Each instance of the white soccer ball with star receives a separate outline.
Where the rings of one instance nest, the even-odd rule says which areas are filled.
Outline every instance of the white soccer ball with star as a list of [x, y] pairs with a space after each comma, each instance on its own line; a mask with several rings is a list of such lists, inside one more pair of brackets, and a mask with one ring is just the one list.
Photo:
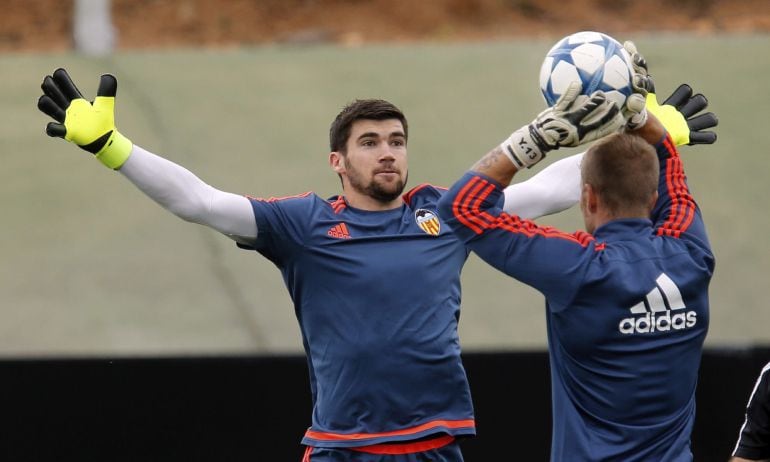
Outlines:
[[589, 95], [598, 90], [602, 91], [621, 108], [633, 91], [632, 84], [633, 69], [631, 58], [628, 53], [618, 41], [603, 33], [591, 31], [582, 31], [563, 38], [556, 43], [547, 54], [541, 67], [540, 76], [540, 88], [548, 106], [553, 106], [573, 81], [579, 81], [582, 85], [581, 95]]

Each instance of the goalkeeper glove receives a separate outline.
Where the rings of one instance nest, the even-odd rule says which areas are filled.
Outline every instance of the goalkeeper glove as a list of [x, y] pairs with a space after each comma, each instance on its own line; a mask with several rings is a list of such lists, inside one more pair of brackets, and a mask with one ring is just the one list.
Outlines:
[[[711, 112], [695, 115], [708, 107], [708, 101], [704, 95], [700, 94], [693, 95], [692, 88], [687, 84], [682, 84], [660, 105], [656, 98], [654, 81], [648, 72], [647, 62], [637, 49], [634, 43], [626, 40], [624, 47], [631, 57], [634, 73], [632, 84], [635, 93], [626, 101], [626, 115], [629, 120], [627, 126], [629, 131], [642, 126], [646, 121], [647, 111], [656, 116], [663, 125], [677, 146], [699, 144], [713, 144], [717, 138], [716, 133], [702, 130], [718, 126], [718, 118]], [[633, 99], [637, 94], [645, 96], [644, 109], [636, 116], [628, 113], [639, 106], [639, 100]]]
[[632, 131], [641, 127], [646, 123], [648, 114], [645, 105], [645, 100], [648, 93], [654, 91], [654, 84], [652, 79], [648, 72], [647, 63], [645, 59], [638, 51], [635, 45], [632, 41], [626, 41], [623, 45], [625, 50], [630, 56], [634, 73], [632, 76], [632, 84], [633, 92], [627, 99], [623, 107], [624, 116], [627, 121], [626, 128]]
[[700, 94], [693, 95], [693, 89], [687, 84], [681, 84], [662, 104], [658, 104], [654, 90], [647, 94], [646, 106], [647, 110], [656, 116], [664, 126], [676, 145], [713, 144], [718, 136], [712, 131], [704, 131], [704, 129], [716, 127], [719, 119], [711, 112], [695, 115], [708, 107], [708, 100], [704, 95]]
[[501, 149], [518, 169], [529, 168], [544, 158], [547, 152], [562, 147], [574, 147], [603, 137], [618, 130], [624, 125], [625, 121], [618, 106], [612, 101], [607, 99], [603, 92], [597, 91], [588, 97], [580, 95], [582, 85], [578, 82], [573, 82], [555, 104], [542, 112], [530, 124], [519, 129], [500, 145]]
[[129, 156], [132, 148], [132, 142], [117, 131], [114, 122], [114, 108], [117, 82], [114, 76], [107, 74], [101, 76], [96, 98], [92, 103], [85, 100], [65, 70], [60, 68], [50, 76], [46, 76], [41, 86], [44, 93], [38, 100], [38, 108], [57, 122], [49, 122], [45, 132], [52, 137], [61, 137], [92, 153], [106, 166], [113, 169], [119, 169]]

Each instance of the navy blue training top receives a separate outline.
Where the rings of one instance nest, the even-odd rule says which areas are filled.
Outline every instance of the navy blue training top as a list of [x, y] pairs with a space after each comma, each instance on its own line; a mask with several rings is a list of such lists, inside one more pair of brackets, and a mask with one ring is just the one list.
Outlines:
[[551, 461], [691, 461], [690, 437], [695, 416], [695, 392], [703, 344], [709, 323], [708, 287], [715, 264], [700, 212], [688, 189], [681, 161], [670, 138], [666, 137], [656, 146], [660, 164], [659, 197], [649, 219], [618, 219], [599, 227], [593, 235], [583, 232], [567, 233], [504, 213], [497, 204], [503, 187], [481, 174], [466, 173], [439, 202], [439, 214], [469, 247], [491, 265], [545, 294], [552, 388], [553, 422]]
[[457, 329], [460, 310], [460, 273], [469, 252], [436, 215], [436, 202], [446, 190], [423, 184], [405, 194], [403, 206], [389, 211], [365, 211], [349, 207], [342, 196], [324, 200], [312, 193], [286, 198], [264, 200], [251, 198], [259, 233], [253, 248], [278, 265], [293, 302], [307, 356], [313, 402], [312, 424], [301, 443], [318, 447], [354, 447], [394, 441], [408, 441], [434, 434], [467, 435], [476, 434], [470, 391], [461, 359]]

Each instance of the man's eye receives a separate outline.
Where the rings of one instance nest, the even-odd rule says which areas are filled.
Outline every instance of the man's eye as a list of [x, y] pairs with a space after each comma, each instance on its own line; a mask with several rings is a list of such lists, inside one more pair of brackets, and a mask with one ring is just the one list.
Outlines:
[[403, 140], [395, 140], [390, 143], [394, 146], [398, 146], [400, 147], [405, 145], [405, 144]]

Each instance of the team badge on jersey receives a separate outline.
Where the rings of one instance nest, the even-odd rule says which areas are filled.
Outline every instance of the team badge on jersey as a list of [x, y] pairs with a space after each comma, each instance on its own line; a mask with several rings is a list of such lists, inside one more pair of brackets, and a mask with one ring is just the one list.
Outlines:
[[424, 209], [419, 209], [415, 211], [415, 218], [416, 222], [421, 229], [428, 234], [435, 236], [439, 235], [440, 229], [440, 222], [437, 216], [434, 212]]

